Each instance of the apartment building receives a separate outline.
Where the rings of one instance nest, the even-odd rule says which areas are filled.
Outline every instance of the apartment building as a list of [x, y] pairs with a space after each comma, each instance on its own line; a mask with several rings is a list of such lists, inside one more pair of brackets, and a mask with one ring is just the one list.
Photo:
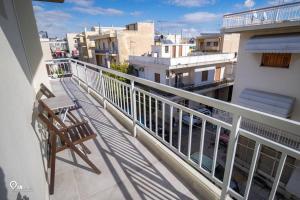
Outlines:
[[79, 58], [80, 60], [95, 64], [96, 64], [96, 60], [94, 52], [95, 44], [94, 37], [97, 35], [99, 35], [99, 31], [97, 28], [93, 27], [88, 31], [86, 27], [84, 31], [76, 36], [75, 38], [77, 41], [78, 48], [79, 52]]
[[66, 35], [66, 39], [68, 46], [68, 50], [69, 52], [73, 58], [77, 58], [79, 57], [78, 44], [77, 42], [79, 41], [77, 39], [78, 33], [67, 33]]
[[95, 50], [96, 61], [98, 65], [109, 67], [111, 63], [123, 63], [128, 62], [129, 55], [141, 55], [146, 54], [151, 51], [151, 47], [154, 43], [154, 23], [139, 22], [132, 24], [126, 25], [125, 29], [114, 29], [106, 31], [102, 31], [100, 35], [94, 38], [96, 47]]
[[[234, 53], [229, 53], [225, 54], [219, 53], [208, 55], [205, 54], [196, 56], [190, 56], [191, 50], [194, 45], [192, 44], [164, 44], [158, 45], [153, 45], [152, 48], [151, 54], [143, 56], [129, 56], [129, 64], [134, 67], [136, 76], [167, 85], [174, 87], [179, 88], [217, 98], [227, 101], [230, 100], [231, 92], [230, 88], [233, 84], [233, 68], [236, 58]], [[189, 105], [192, 107], [197, 107], [197, 105]], [[179, 103], [182, 99], [176, 99]]]
[[162, 34], [160, 35], [155, 35], [154, 41], [154, 45], [159, 45], [167, 43], [179, 44], [184, 42], [183, 41], [182, 35], [176, 34]]
[[[223, 31], [225, 34], [240, 33], [240, 38], [237, 67], [236, 72], [235, 83], [233, 90], [232, 102], [243, 106], [284, 118], [300, 121], [300, 91], [298, 87], [300, 83], [300, 23], [299, 19], [294, 18], [296, 12], [300, 5], [299, 2], [286, 4], [249, 11], [225, 15], [223, 19]], [[244, 129], [254, 131], [258, 134], [299, 150], [300, 135], [282, 131], [279, 129], [272, 129], [264, 124], [251, 121], [252, 120], [244, 120], [241, 125]], [[289, 195], [300, 197], [299, 187], [300, 171], [300, 160], [290, 159], [284, 172], [281, 181], [282, 194], [286, 195], [286, 198], [293, 198]], [[278, 152], [265, 148], [263, 156], [258, 164], [258, 175], [269, 181], [274, 179], [274, 171], [278, 162]], [[251, 141], [246, 139], [239, 144], [237, 155], [241, 160], [240, 165], [249, 167], [249, 159], [246, 152], [252, 151], [254, 147], [252, 146]], [[271, 171], [268, 166], [273, 166]]]
[[196, 43], [196, 50], [194, 51], [207, 52], [213, 52], [211, 53], [217, 52], [230, 53], [234, 53], [238, 52], [239, 42], [239, 37], [240, 37], [238, 33], [232, 33], [228, 34], [220, 33], [203, 33], [195, 39]]

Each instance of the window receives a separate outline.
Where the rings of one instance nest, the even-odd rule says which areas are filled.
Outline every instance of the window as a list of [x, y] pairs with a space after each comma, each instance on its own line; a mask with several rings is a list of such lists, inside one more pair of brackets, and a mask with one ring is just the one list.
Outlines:
[[155, 76], [155, 82], [160, 83], [160, 74], [156, 73], [154, 74]]
[[218, 46], [218, 42], [214, 42], [214, 46], [217, 47]]
[[211, 44], [211, 42], [207, 42], [207, 46], [210, 46]]
[[169, 46], [165, 46], [165, 53], [169, 53]]
[[202, 81], [207, 81], [208, 79], [208, 71], [202, 71]]
[[105, 43], [103, 41], [103, 48], [105, 51]]
[[291, 59], [291, 54], [289, 53], [263, 53], [262, 55], [261, 66], [264, 67], [284, 68], [289, 68], [289, 66]]

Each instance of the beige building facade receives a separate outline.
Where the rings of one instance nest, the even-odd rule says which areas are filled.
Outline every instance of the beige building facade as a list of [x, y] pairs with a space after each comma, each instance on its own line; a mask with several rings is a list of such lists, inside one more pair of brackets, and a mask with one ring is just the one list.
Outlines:
[[126, 28], [123, 30], [111, 30], [101, 33], [99, 36], [95, 37], [95, 55], [97, 64], [103, 66], [108, 66], [112, 63], [124, 63], [128, 62], [129, 55], [142, 55], [147, 53], [151, 51], [151, 47], [154, 43], [154, 24], [152, 23], [139, 22], [132, 24], [126, 25]]
[[207, 33], [197, 37], [196, 40], [196, 51], [207, 52], [213, 52], [232, 53], [236, 53], [238, 52], [239, 42], [239, 37], [240, 37], [238, 33], [223, 34], [221, 33]]

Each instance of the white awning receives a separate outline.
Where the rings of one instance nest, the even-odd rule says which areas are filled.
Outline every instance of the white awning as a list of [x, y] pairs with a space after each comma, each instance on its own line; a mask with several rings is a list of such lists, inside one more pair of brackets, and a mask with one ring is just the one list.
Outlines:
[[291, 34], [282, 34], [264, 35], [254, 36], [247, 41], [245, 49], [247, 52], [256, 53], [300, 53], [300, 33], [293, 33]]
[[257, 90], [249, 89], [247, 88], [242, 91], [239, 97], [239, 104], [246, 107], [260, 111], [286, 118], [289, 118], [291, 115], [293, 107], [295, 100], [295, 98], [278, 94], [271, 93]]

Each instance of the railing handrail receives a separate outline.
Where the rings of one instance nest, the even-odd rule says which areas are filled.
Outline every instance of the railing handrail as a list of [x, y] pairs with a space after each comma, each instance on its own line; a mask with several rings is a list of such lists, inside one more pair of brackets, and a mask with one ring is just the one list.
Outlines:
[[136, 82], [150, 87], [157, 88], [164, 92], [170, 93], [174, 95], [194, 101], [200, 103], [216, 108], [220, 110], [226, 111], [230, 113], [234, 113], [246, 118], [262, 122], [268, 125], [279, 129], [297, 134], [300, 132], [300, 122], [280, 117], [248, 108], [238, 105], [226, 102], [216, 99], [198, 94], [180, 89], [169, 86], [151, 81], [131, 75], [127, 74], [111, 69], [99, 66], [94, 64], [88, 63], [70, 58], [71, 61], [83, 64], [93, 68], [101, 70], [105, 72], [112, 73], [116, 75]]
[[224, 18], [233, 16], [238, 15], [249, 13], [260, 11], [267, 10], [271, 10], [276, 9], [282, 7], [287, 7], [299, 4], [300, 6], [300, 2], [291, 2], [293, 3], [289, 3], [278, 5], [272, 6], [261, 8], [245, 11], [243, 11], [235, 13], [224, 14], [223, 16]]

